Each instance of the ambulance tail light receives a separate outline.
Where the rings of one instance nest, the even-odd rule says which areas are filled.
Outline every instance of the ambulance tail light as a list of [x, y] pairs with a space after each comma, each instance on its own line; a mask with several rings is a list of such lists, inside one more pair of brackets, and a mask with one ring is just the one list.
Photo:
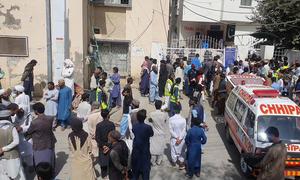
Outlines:
[[279, 91], [275, 90], [253, 90], [253, 92], [256, 96], [261, 97], [277, 97], [279, 95]]

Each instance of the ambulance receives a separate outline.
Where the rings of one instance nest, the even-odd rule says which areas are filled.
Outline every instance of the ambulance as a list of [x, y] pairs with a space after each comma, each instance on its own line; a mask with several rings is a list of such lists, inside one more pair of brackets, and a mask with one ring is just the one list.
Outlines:
[[229, 94], [233, 88], [234, 88], [239, 85], [263, 85], [265, 81], [263, 78], [255, 75], [227, 75], [226, 78], [226, 83], [227, 81], [226, 88], [228, 94]]
[[[280, 139], [286, 144], [288, 155], [286, 162], [285, 174], [287, 177], [296, 176], [300, 176], [300, 108], [294, 102], [287, 98], [279, 96], [279, 92], [267, 86], [261, 85], [242, 85], [234, 88], [230, 94], [226, 102], [225, 113], [224, 117], [226, 137], [227, 141], [234, 143], [240, 153], [243, 154], [247, 153], [252, 154], [258, 154], [265, 148], [271, 145], [267, 138], [265, 131], [267, 128], [272, 126], [278, 128], [280, 135]], [[240, 166], [243, 173], [249, 175], [253, 174], [253, 169], [245, 161], [244, 157], [241, 155], [240, 162]]]

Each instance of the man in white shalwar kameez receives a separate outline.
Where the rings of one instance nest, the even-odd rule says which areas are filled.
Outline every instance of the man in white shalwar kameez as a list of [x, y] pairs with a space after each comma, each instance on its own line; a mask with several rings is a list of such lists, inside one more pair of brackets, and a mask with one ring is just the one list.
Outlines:
[[29, 96], [24, 93], [24, 87], [20, 85], [18, 85], [14, 87], [15, 91], [16, 91], [16, 95], [17, 95], [15, 99], [15, 103], [20, 107], [18, 108], [22, 108], [24, 110], [25, 114], [31, 113], [30, 112], [30, 100]]
[[166, 136], [167, 136], [166, 132], [168, 125], [167, 127], [168, 114], [165, 112], [161, 112], [162, 101], [156, 99], [155, 103], [156, 111], [152, 112], [149, 113], [149, 115], [148, 124], [152, 126], [154, 132], [154, 136], [150, 139], [151, 162], [153, 166], [157, 165], [161, 165], [163, 157], [165, 146], [166, 148]]
[[83, 121], [83, 130], [87, 132], [89, 131], [88, 128], [88, 122], [87, 124], [88, 117], [89, 113], [90, 115], [91, 109], [91, 105], [87, 102], [89, 102], [89, 95], [85, 93], [85, 94], [82, 95], [82, 101], [79, 105], [77, 111], [77, 117], [82, 119]]
[[[19, 137], [18, 133], [16, 129], [10, 121], [6, 120], [0, 120], [0, 174], [0, 179], [3, 180], [26, 180], [21, 163], [17, 147], [19, 143]], [[9, 119], [10, 114], [11, 115], [10, 111], [6, 110], [2, 110], [1, 112], [0, 110], [0, 115], [1, 119]]]
[[176, 105], [174, 109], [175, 109], [175, 115], [170, 118], [169, 121], [169, 126], [171, 137], [170, 145], [171, 147], [171, 154], [172, 164], [174, 167], [178, 161], [179, 167], [179, 169], [185, 169], [183, 153], [184, 155], [183, 148], [185, 143], [186, 129], [186, 120], [180, 114], [180, 109], [179, 105]]
[[32, 117], [31, 113], [27, 114], [29, 113], [26, 114], [23, 109], [19, 109], [18, 105], [14, 103], [11, 103], [7, 108], [11, 111], [12, 121], [13, 124], [19, 134], [19, 144], [18, 148], [20, 153], [20, 156], [22, 160], [22, 162], [26, 164], [26, 165], [29, 169], [31, 172], [33, 169], [33, 158], [32, 141], [31, 139], [27, 140], [26, 139], [24, 135], [27, 131], [30, 126], [32, 121]]
[[45, 115], [49, 116], [56, 117], [57, 114], [58, 98], [59, 91], [55, 88], [55, 86], [53, 82], [48, 82], [48, 89], [44, 94], [43, 98], [46, 102], [45, 107]]

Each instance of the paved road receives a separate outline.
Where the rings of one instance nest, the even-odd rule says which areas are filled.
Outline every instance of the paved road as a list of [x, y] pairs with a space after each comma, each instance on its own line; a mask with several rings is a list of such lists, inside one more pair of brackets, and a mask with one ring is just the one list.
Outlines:
[[[230, 145], [226, 142], [225, 137], [223, 120], [221, 117], [217, 118], [212, 116], [213, 112], [206, 99], [204, 102], [204, 106], [209, 127], [207, 144], [204, 147], [204, 153], [202, 159], [202, 164], [201, 179], [218, 180], [239, 180], [246, 179], [240, 174], [239, 167], [239, 154], [234, 145]], [[56, 169], [58, 173], [57, 178], [61, 180], [68, 180], [70, 166], [69, 168], [68, 153], [69, 153], [67, 141], [67, 136], [70, 131], [69, 129], [63, 132], [59, 128], [55, 133], [58, 140], [56, 147], [57, 160]], [[184, 175], [186, 171], [180, 171], [176, 168], [171, 167], [168, 160], [170, 152], [170, 147], [168, 143], [166, 143], [165, 150], [164, 162], [162, 167], [153, 167], [151, 170], [151, 179], [157, 180], [178, 179], [186, 179]], [[134, 97], [140, 100], [141, 104], [140, 108], [141, 107], [145, 108], [149, 112], [154, 110], [154, 106], [149, 104], [147, 97], [140, 97], [138, 92], [136, 88], [134, 88]], [[183, 110], [182, 115], [187, 118], [188, 110], [188, 100], [185, 96], [182, 102], [183, 106]], [[114, 113], [111, 119], [115, 122], [120, 121], [121, 117], [122, 109]], [[100, 169], [97, 166], [96, 169]], [[33, 179], [32, 177], [29, 179]]]

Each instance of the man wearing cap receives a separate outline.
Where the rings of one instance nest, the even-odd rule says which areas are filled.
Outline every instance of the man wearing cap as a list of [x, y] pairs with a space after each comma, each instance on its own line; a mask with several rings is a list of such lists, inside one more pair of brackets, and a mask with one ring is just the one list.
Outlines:
[[27, 131], [30, 126], [32, 121], [32, 117], [31, 113], [25, 113], [23, 109], [19, 109], [18, 105], [14, 103], [12, 103], [6, 108], [11, 111], [12, 121], [12, 122], [16, 128], [19, 134], [19, 145], [18, 147], [22, 161], [22, 162], [26, 164], [26, 165], [29, 169], [29, 171], [33, 171], [33, 158], [32, 145], [32, 141], [31, 139], [27, 140], [24, 135]]
[[32, 91], [34, 91], [34, 84], [33, 86], [34, 78], [34, 73], [33, 75], [34, 66], [36, 66], [37, 62], [37, 61], [33, 59], [33, 60], [30, 61], [25, 67], [21, 80], [23, 82], [24, 90], [25, 94], [29, 96], [31, 102], [32, 98]]
[[12, 180], [10, 179], [19, 180], [25, 180], [26, 178], [24, 174], [23, 170], [19, 156], [19, 153], [17, 148], [19, 143], [19, 136], [17, 130], [9, 120], [11, 114], [9, 110], [3, 110], [1, 111], [0, 112], [0, 163], [0, 179], [3, 180]]
[[24, 93], [24, 89], [25, 90], [23, 86], [22, 85], [19, 85], [15, 86], [16, 95], [15, 102], [19, 107], [20, 108], [24, 110], [24, 112], [29, 113], [30, 113], [30, 97]]
[[179, 165], [179, 169], [182, 170], [185, 168], [184, 162], [183, 151], [183, 147], [185, 143], [186, 129], [186, 120], [180, 114], [180, 107], [181, 106], [177, 105], [174, 107], [175, 115], [173, 116], [169, 119], [169, 128], [171, 136], [171, 140], [170, 144], [171, 148], [171, 152], [172, 166], [176, 166], [177, 161]]

